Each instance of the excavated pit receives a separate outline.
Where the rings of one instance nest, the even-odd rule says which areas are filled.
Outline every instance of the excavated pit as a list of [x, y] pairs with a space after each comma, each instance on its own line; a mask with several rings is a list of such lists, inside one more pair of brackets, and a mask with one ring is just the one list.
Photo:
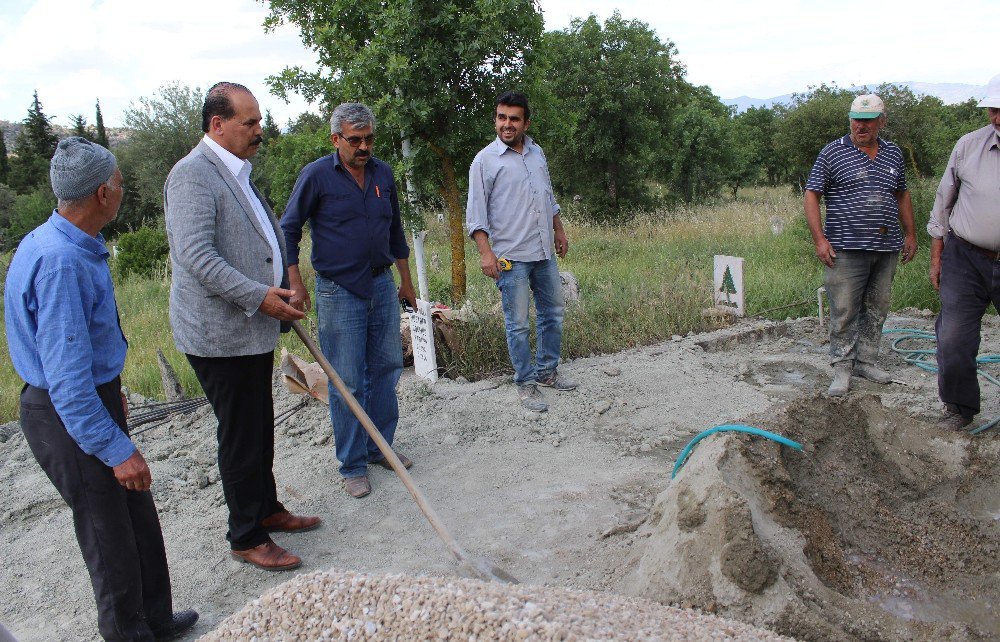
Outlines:
[[648, 522], [648, 543], [639, 551], [633, 593], [663, 602], [689, 605], [757, 624], [799, 639], [916, 640], [1000, 640], [1000, 480], [997, 467], [1000, 445], [995, 438], [942, 432], [933, 425], [882, 405], [878, 397], [855, 393], [840, 401], [817, 395], [796, 401], [778, 412], [746, 422], [799, 441], [806, 449], [802, 453], [761, 438], [731, 433], [703, 440], [676, 478], [658, 498]]

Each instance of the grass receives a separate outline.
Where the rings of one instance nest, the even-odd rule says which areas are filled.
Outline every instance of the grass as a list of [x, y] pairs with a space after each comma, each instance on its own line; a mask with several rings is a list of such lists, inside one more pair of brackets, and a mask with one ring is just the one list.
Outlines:
[[[571, 210], [564, 214], [570, 242], [570, 254], [560, 262], [560, 269], [572, 272], [580, 285], [581, 303], [568, 305], [564, 328], [563, 355], [568, 358], [607, 353], [664, 340], [675, 334], [707, 329], [700, 312], [711, 305], [713, 254], [744, 256], [744, 280], [747, 315], [777, 319], [816, 314], [815, 291], [822, 283], [822, 266], [816, 258], [802, 212], [801, 198], [785, 187], [745, 190], [739, 198], [705, 206], [643, 214], [618, 227], [591, 226], [575, 219]], [[169, 276], [160, 275], [154, 278], [120, 280], [116, 286], [123, 327], [130, 343], [123, 380], [127, 387], [149, 397], [162, 396], [156, 353], [158, 347], [174, 367], [187, 394], [202, 394], [187, 360], [174, 347], [168, 320]], [[510, 372], [497, 287], [479, 272], [478, 254], [470, 241], [466, 245], [468, 304], [474, 318], [457, 327], [464, 349], [448, 366], [451, 374], [473, 378]], [[898, 268], [893, 290], [893, 308], [912, 307], [937, 309], [938, 298], [928, 281], [929, 243], [925, 228], [936, 185], [933, 180], [912, 184], [920, 251], [912, 263]], [[446, 228], [432, 216], [426, 241], [430, 299], [448, 301], [450, 270]], [[6, 355], [0, 362], [0, 422], [16, 418], [20, 381]], [[304, 356], [306, 351], [293, 332], [282, 336], [276, 356], [283, 347]], [[301, 267], [306, 285], [313, 292], [314, 274], [305, 258]], [[778, 235], [771, 230], [776, 223], [783, 228]], [[314, 327], [314, 315], [310, 315], [306, 325]], [[301, 256], [308, 257], [309, 247], [305, 245]]]

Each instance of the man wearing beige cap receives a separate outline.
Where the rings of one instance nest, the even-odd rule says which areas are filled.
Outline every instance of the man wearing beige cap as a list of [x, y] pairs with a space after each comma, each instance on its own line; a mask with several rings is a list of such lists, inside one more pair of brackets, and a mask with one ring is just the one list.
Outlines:
[[956, 144], [939, 185], [927, 229], [932, 238], [930, 280], [940, 294], [941, 310], [936, 322], [939, 397], [945, 405], [945, 413], [938, 425], [943, 429], [962, 430], [980, 410], [980, 390], [976, 371], [982, 319], [990, 303], [1000, 309], [1000, 288], [997, 278], [1000, 267], [1000, 133], [1000, 74], [989, 80], [986, 95], [977, 105], [987, 109], [990, 124], [965, 135]]
[[[850, 133], [826, 145], [817, 158], [806, 185], [804, 208], [817, 256], [825, 266], [824, 283], [830, 306], [830, 354], [834, 375], [828, 394], [835, 397], [846, 395], [853, 373], [882, 385], [891, 381], [891, 375], [875, 365], [883, 326], [891, 299], [891, 286], [900, 252], [904, 264], [913, 258], [917, 247], [911, 199], [906, 186], [904, 160], [898, 146], [877, 136], [886, 121], [885, 105], [877, 95], [867, 94], [854, 99], [849, 112]], [[827, 210], [825, 224], [821, 224], [820, 197], [825, 198]]]
[[[59, 206], [49, 219], [22, 239], [10, 264], [4, 293], [6, 333], [12, 364], [25, 383], [20, 396], [20, 419], [24, 437], [37, 461], [72, 511], [76, 536], [94, 588], [100, 634], [107, 640], [168, 640], [191, 628], [199, 617], [193, 610], [173, 614], [170, 581], [162, 534], [151, 490], [152, 477], [147, 463], [129, 436], [120, 378], [128, 345], [120, 326], [101, 228], [115, 218], [123, 197], [123, 180], [114, 157], [107, 149], [76, 136], [60, 141], [50, 164], [51, 185]], [[91, 636], [79, 630], [72, 635]]]

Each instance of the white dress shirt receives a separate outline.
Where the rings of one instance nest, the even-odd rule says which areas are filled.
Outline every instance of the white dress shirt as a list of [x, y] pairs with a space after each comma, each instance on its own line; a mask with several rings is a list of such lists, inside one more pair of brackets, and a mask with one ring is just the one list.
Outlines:
[[283, 269], [280, 249], [273, 226], [266, 211], [250, 185], [250, 175], [252, 167], [251, 162], [239, 158], [230, 152], [206, 135], [203, 140], [220, 158], [236, 179], [253, 210], [271, 248], [272, 254], [272, 263], [275, 287], [280, 287], [283, 274]]

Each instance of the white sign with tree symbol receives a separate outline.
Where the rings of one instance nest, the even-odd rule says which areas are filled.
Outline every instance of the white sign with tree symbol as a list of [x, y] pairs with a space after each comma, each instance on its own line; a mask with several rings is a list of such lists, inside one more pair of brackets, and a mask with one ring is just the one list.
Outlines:
[[716, 255], [714, 259], [714, 301], [716, 306], [730, 308], [738, 316], [744, 316], [745, 312], [744, 301], [743, 274], [743, 257]]

